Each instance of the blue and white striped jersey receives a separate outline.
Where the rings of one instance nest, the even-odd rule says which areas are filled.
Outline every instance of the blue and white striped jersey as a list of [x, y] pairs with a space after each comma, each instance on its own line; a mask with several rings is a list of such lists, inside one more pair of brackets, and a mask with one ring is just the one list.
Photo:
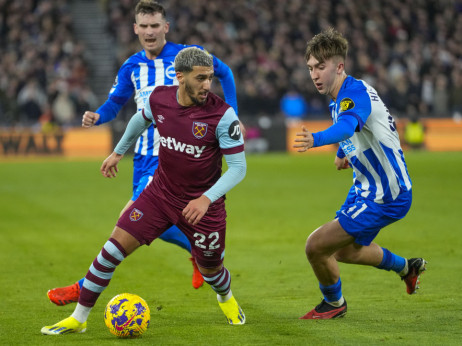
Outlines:
[[387, 108], [378, 95], [375, 89], [362, 80], [357, 80], [348, 75], [339, 91], [336, 101], [332, 101], [329, 107], [334, 124], [343, 115], [352, 115], [357, 119], [359, 124], [352, 137], [339, 143], [341, 148], [347, 157], [354, 171], [353, 180], [356, 194], [379, 203], [394, 201], [401, 192], [409, 191], [412, 185], [400, 143], [394, 120]]
[[[178, 52], [183, 49], [191, 46], [167, 42], [162, 51], [154, 60], [147, 58], [144, 50], [133, 55], [125, 61], [119, 70], [114, 84], [109, 93], [108, 100], [95, 112], [101, 115], [97, 125], [110, 121], [115, 117], [122, 107], [131, 97], [135, 91], [134, 99], [137, 105], [137, 110], [141, 110], [144, 106], [145, 102], [151, 93], [157, 86], [164, 85], [178, 85], [175, 73], [174, 64], [174, 60]], [[214, 69], [215, 75], [220, 80], [227, 103], [233, 107], [237, 114], [237, 104], [234, 78], [230, 68], [213, 55]], [[157, 156], [159, 147], [159, 137], [157, 131], [154, 126], [150, 126], [139, 138], [136, 143], [135, 152], [141, 155]], [[204, 47], [194, 46], [202, 49]]]

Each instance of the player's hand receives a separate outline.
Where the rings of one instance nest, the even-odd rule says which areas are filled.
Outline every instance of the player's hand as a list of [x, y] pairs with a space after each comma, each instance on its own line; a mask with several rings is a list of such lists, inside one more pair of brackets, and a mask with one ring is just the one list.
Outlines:
[[304, 152], [313, 147], [314, 143], [314, 141], [312, 133], [307, 130], [303, 125], [302, 127], [302, 132], [296, 133], [296, 137], [300, 137], [295, 139], [295, 143], [297, 143], [293, 145], [294, 148], [298, 148], [297, 152]]
[[103, 176], [109, 178], [116, 177], [118, 170], [117, 163], [122, 159], [123, 155], [113, 152], [111, 155], [104, 160], [100, 169], [101, 172]]
[[195, 225], [199, 222], [206, 213], [211, 202], [209, 198], [203, 195], [198, 198], [190, 201], [184, 209], [183, 208], [182, 214], [185, 218], [190, 224]]
[[349, 163], [347, 158], [346, 157], [342, 158], [340, 158], [336, 156], [334, 161], [335, 167], [336, 165], [337, 170], [348, 169], [349, 167]]
[[82, 127], [87, 128], [93, 127], [95, 123], [99, 120], [100, 116], [100, 114], [89, 111], [86, 111], [83, 116], [82, 119]]

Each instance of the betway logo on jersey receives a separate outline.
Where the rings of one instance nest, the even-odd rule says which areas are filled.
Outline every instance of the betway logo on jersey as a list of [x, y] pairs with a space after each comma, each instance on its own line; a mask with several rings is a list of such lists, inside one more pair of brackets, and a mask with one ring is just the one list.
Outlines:
[[199, 147], [183, 143], [174, 138], [170, 137], [165, 137], [161, 136], [160, 139], [160, 143], [162, 146], [175, 151], [184, 152], [192, 155], [196, 158], [199, 158], [206, 147], [206, 146]]

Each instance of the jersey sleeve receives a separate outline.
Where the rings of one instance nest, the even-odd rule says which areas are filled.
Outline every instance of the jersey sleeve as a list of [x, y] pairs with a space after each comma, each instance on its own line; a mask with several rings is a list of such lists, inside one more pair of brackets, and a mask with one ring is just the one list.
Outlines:
[[242, 181], [246, 174], [246, 161], [244, 152], [228, 155], [224, 155], [226, 161], [228, 166], [228, 169], [209, 190], [207, 190], [204, 194], [212, 203], [225, 194], [240, 182]]
[[234, 110], [237, 116], [238, 112], [238, 108], [236, 92], [236, 87], [233, 73], [230, 67], [224, 63], [216, 57], [212, 55], [214, 64], [214, 71], [215, 75], [219, 80], [223, 90], [225, 100]]
[[365, 88], [356, 88], [351, 90], [347, 93], [343, 93], [339, 98], [339, 109], [338, 119], [344, 115], [349, 115], [353, 116], [358, 120], [358, 126], [355, 131], [360, 131], [366, 122], [368, 118], [371, 113], [372, 108], [370, 98]]
[[134, 86], [131, 80], [131, 69], [128, 60], [121, 66], [118, 72], [117, 76], [113, 85], [109, 93], [107, 101], [100, 107], [96, 111], [96, 113], [100, 114], [100, 118], [95, 124], [98, 125], [108, 122], [114, 119], [117, 115], [120, 110], [130, 98], [134, 91]]
[[244, 151], [244, 140], [240, 128], [240, 123], [234, 110], [231, 106], [224, 114], [217, 126], [216, 131], [216, 136], [219, 142], [219, 145], [221, 149], [221, 152], [225, 155], [233, 154]]
[[334, 124], [325, 130], [318, 132], [312, 134], [314, 142], [312, 147], [318, 147], [331, 144], [338, 143], [347, 139], [354, 135], [355, 130], [358, 126], [358, 122], [357, 118], [349, 114], [345, 114], [345, 115], [339, 118], [338, 122]]

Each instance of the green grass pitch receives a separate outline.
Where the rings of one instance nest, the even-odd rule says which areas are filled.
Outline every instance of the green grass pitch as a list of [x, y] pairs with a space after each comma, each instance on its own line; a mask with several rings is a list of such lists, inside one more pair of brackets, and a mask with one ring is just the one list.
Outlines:
[[[462, 239], [460, 217], [462, 213], [462, 153], [406, 152], [406, 158], [413, 183], [414, 202], [407, 217], [381, 231], [375, 242], [405, 257], [421, 256], [428, 260], [427, 271], [421, 278], [421, 290], [410, 297], [396, 274], [368, 267], [340, 264], [343, 289], [349, 309], [344, 319], [325, 321], [310, 321], [297, 319], [321, 301], [318, 284], [304, 255], [305, 239], [316, 227], [330, 220], [343, 201], [352, 181], [351, 171], [335, 171], [332, 155], [313, 152], [303, 156], [282, 154], [248, 155], [248, 172], [244, 181], [227, 195], [228, 227], [225, 263], [232, 275], [232, 289], [247, 318], [247, 325], [234, 327], [227, 324], [210, 286], [194, 290], [190, 283], [191, 268], [187, 252], [161, 240], [138, 250], [117, 269], [110, 285], [100, 298], [90, 316], [86, 334], [55, 337], [41, 335], [40, 327], [58, 322], [72, 313], [74, 306], [56, 307], [46, 297], [47, 289], [72, 283], [83, 276], [111, 232], [121, 209], [131, 195], [132, 162], [129, 157], [123, 159], [117, 179], [105, 179], [99, 173], [100, 161], [37, 160], [0, 162], [0, 298], [0, 343], [4, 345], [46, 345], [50, 344], [107, 345], [137, 344], [160, 345], [460, 345], [462, 341], [462, 295], [460, 290], [462, 267]], [[151, 326], [141, 339], [120, 341], [110, 334], [102, 321], [105, 304], [115, 295], [124, 292], [137, 293], [147, 301], [151, 309]]]

